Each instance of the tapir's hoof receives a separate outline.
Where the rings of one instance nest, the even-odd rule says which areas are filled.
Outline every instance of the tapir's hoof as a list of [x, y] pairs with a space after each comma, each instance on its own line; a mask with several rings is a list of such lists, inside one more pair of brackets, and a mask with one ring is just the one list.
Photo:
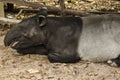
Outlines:
[[111, 60], [109, 60], [107, 61], [108, 65], [109, 65], [113, 67], [118, 67], [118, 65], [116, 64], [117, 63]]

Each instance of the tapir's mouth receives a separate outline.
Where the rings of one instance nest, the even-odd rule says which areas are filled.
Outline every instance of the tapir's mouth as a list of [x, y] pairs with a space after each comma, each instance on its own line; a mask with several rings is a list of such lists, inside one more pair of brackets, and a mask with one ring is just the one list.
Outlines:
[[15, 42], [11, 42], [11, 44], [9, 45], [12, 49], [13, 48], [20, 42], [18, 41], [13, 41]]

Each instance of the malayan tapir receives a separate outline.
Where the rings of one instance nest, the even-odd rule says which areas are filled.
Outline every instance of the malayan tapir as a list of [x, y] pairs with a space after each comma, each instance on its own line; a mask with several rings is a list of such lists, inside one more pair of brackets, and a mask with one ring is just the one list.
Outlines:
[[41, 9], [39, 13], [34, 16], [23, 20], [10, 30], [6, 35], [4, 41], [5, 46], [9, 46], [17, 51], [21, 54], [34, 53], [40, 53], [47, 54], [48, 58], [51, 62], [71, 63], [78, 62], [79, 60], [83, 60], [95, 62], [102, 62], [110, 60], [115, 61], [120, 67], [120, 61], [119, 57], [120, 53], [120, 16], [118, 15], [98, 15], [83, 17], [48, 17], [47, 14], [47, 10], [43, 9]]

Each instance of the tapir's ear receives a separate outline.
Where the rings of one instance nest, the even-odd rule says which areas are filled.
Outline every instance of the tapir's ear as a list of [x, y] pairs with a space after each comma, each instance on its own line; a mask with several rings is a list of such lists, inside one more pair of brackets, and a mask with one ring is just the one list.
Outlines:
[[45, 25], [46, 23], [46, 17], [42, 15], [39, 15], [39, 20], [38, 18], [39, 26], [40, 27], [41, 27]]

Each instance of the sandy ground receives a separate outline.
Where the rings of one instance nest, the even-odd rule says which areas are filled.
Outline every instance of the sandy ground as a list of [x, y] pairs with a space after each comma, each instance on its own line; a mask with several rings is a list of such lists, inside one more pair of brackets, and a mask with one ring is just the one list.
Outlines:
[[103, 63], [98, 63], [84, 62], [80, 61], [80, 62], [73, 64], [55, 63], [50, 63], [47, 58], [47, 57], [42, 55], [38, 55], [30, 54], [22, 56], [18, 55], [17, 52], [9, 48], [5, 47], [4, 48], [3, 42], [4, 36], [0, 36], [0, 80], [120, 80], [120, 68], [118, 68], [112, 67], [107, 64]]
[[[0, 32], [0, 80], [120, 80], [120, 68], [118, 68], [112, 67], [105, 63], [97, 63], [85, 62], [81, 61], [77, 63], [73, 64], [54, 63], [50, 63], [47, 58], [47, 57], [42, 55], [38, 55], [30, 54], [22, 56], [18, 55], [17, 52], [9, 48], [5, 47], [4, 46], [3, 42], [4, 36], [1, 36], [2, 35], [5, 33], [3, 31], [1, 34]], [[94, 7], [92, 3], [91, 2], [92, 7]], [[88, 6], [88, 8], [92, 8], [90, 7]], [[82, 9], [81, 6], [80, 9]], [[106, 8], [106, 3], [105, 6]], [[102, 3], [101, 5], [103, 5]]]

